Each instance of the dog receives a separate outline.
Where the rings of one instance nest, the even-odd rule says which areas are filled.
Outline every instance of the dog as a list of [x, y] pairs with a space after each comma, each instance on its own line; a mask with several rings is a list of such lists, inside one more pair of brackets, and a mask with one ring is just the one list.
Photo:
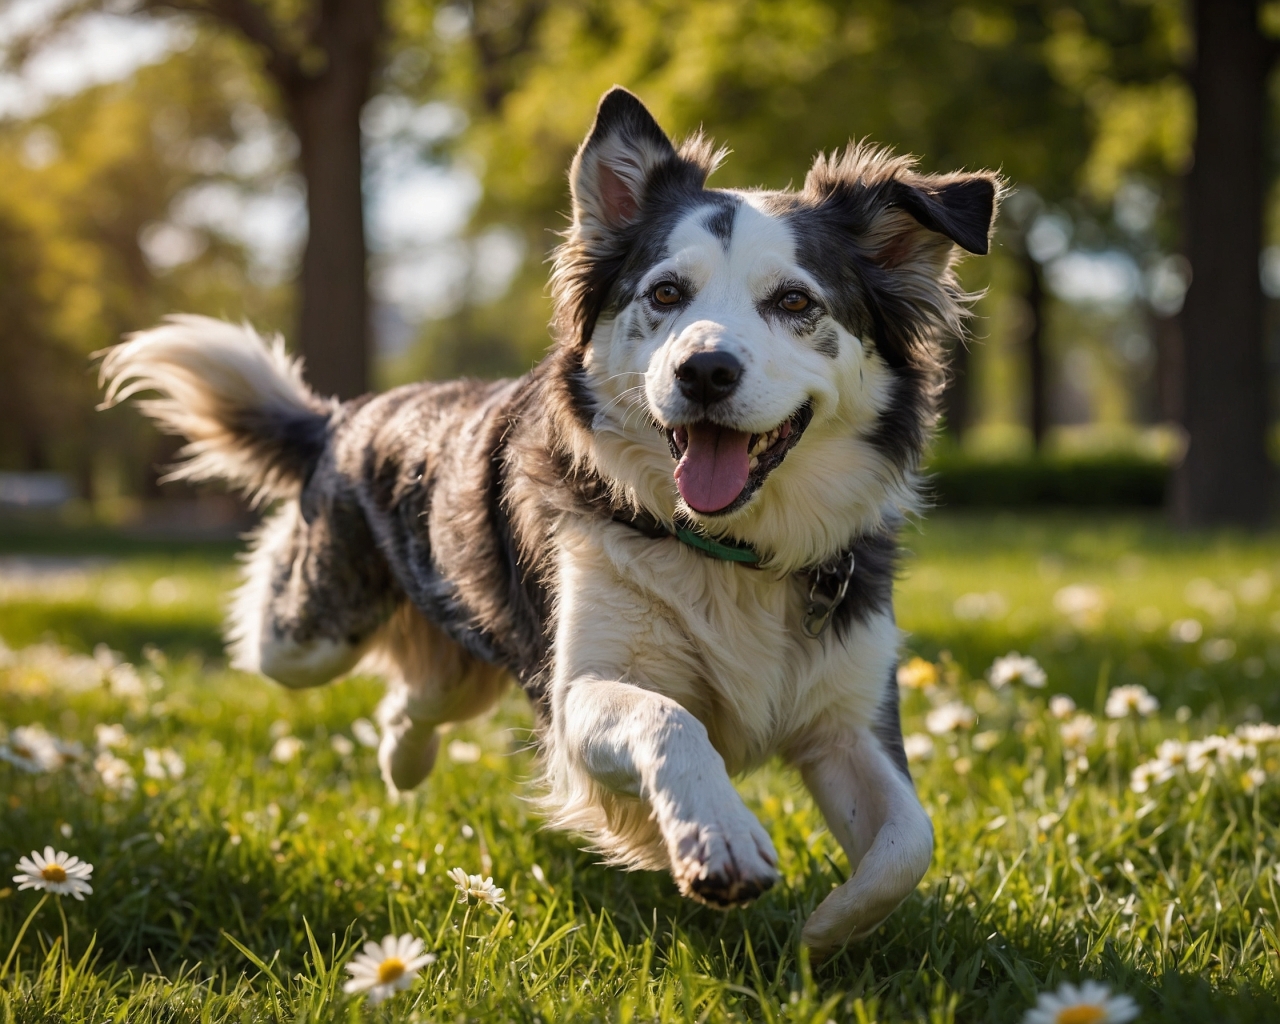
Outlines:
[[947, 346], [961, 341], [969, 301], [952, 270], [961, 252], [986, 254], [1003, 183], [995, 173], [920, 174], [913, 159], [861, 144], [816, 159], [800, 190], [715, 190], [705, 182], [725, 156], [699, 132], [676, 147], [635, 95], [612, 88], [569, 169], [573, 220], [553, 258], [553, 348], [531, 372], [515, 381], [419, 383], [341, 403], [313, 394], [279, 338], [267, 345], [251, 328], [180, 315], [109, 350], [100, 366], [109, 404], [152, 390], [140, 409], [189, 442], [172, 478], [221, 479], [274, 509], [255, 535], [228, 620], [232, 664], [294, 688], [320, 685], [357, 668], [386, 676], [378, 763], [392, 792], [416, 787], [434, 766], [440, 726], [484, 713], [514, 676], [535, 707], [550, 824], [580, 833], [613, 865], [669, 871], [682, 894], [719, 908], [743, 904], [771, 888], [779, 875], [771, 839], [730, 781], [776, 754], [797, 769], [853, 871], [808, 917], [801, 938], [819, 958], [871, 933], [917, 885], [931, 862], [934, 835], [907, 768], [899, 719], [893, 585], [900, 524], [920, 506], [920, 456], [934, 426]]

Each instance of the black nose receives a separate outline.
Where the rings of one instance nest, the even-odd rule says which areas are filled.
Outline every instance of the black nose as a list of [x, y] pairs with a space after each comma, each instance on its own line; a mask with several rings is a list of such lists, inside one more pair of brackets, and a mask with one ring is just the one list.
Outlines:
[[682, 393], [689, 400], [705, 406], [728, 397], [736, 388], [742, 373], [743, 366], [735, 356], [723, 351], [706, 351], [692, 355], [676, 368], [675, 375]]

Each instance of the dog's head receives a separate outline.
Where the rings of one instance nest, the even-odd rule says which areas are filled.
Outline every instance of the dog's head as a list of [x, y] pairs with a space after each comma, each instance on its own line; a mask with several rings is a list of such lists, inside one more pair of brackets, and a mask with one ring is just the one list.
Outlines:
[[951, 272], [958, 248], [986, 254], [1000, 183], [993, 173], [922, 175], [911, 160], [856, 144], [839, 156], [818, 157], [799, 192], [707, 190], [705, 180], [722, 157], [699, 135], [676, 148], [635, 95], [616, 87], [606, 95], [570, 171], [574, 221], [557, 253], [553, 285], [560, 346], [579, 354], [596, 470], [662, 519], [681, 512], [713, 532], [751, 541], [780, 565], [795, 566], [827, 556], [913, 501], [914, 472], [934, 417], [942, 341], [960, 334], [966, 298]]

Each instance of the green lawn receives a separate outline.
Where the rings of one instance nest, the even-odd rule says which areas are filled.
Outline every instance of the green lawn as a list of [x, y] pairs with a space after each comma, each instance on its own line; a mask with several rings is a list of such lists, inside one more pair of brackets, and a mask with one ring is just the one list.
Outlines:
[[[939, 836], [933, 867], [918, 892], [866, 943], [812, 969], [797, 942], [802, 919], [847, 872], [847, 863], [797, 782], [783, 769], [764, 770], [740, 783], [778, 847], [784, 881], [751, 908], [722, 914], [680, 899], [667, 876], [603, 869], [569, 837], [538, 831], [528, 712], [516, 694], [492, 717], [460, 728], [423, 791], [394, 805], [385, 798], [372, 750], [353, 741], [352, 721], [371, 715], [380, 687], [366, 678], [298, 694], [224, 669], [217, 638], [220, 597], [235, 575], [229, 549], [0, 537], [0, 634], [12, 650], [0, 668], [0, 722], [9, 730], [33, 722], [88, 752], [63, 768], [35, 775], [0, 762], [0, 868], [49, 843], [94, 863], [92, 896], [42, 907], [0, 985], [0, 1021], [517, 1020], [828, 1021], [1017, 1021], [1039, 991], [1065, 980], [1100, 979], [1140, 1002], [1143, 1021], [1274, 1021], [1279, 1019], [1280, 743], [1217, 760], [1134, 793], [1129, 775], [1165, 738], [1192, 739], [1280, 716], [1280, 535], [1179, 537], [1149, 519], [937, 515], [911, 537], [897, 605], [911, 651], [940, 666], [939, 687], [905, 694], [905, 730], [922, 735], [930, 708], [959, 700], [979, 713], [973, 728], [913, 744], [932, 753], [912, 766]], [[376, 1008], [342, 993], [343, 967], [362, 940], [411, 931], [437, 956], [411, 987]], [[137, 788], [112, 793], [94, 767], [94, 725], [121, 723], [130, 739], [113, 754], [126, 762]], [[994, 689], [982, 678], [993, 659], [1013, 649], [1035, 656], [1048, 672], [1048, 687]], [[460, 906], [445, 872], [456, 866], [492, 875], [507, 897], [498, 911]], [[1068, 750], [1046, 700], [1061, 692], [1098, 720], [1081, 751]], [[1152, 718], [1106, 719], [1106, 693], [1122, 684], [1144, 684], [1162, 704]], [[0, 888], [0, 959], [7, 954], [39, 895]], [[145, 776], [143, 748], [173, 748], [186, 770]], [[137, 668], [115, 668], [111, 649]]]

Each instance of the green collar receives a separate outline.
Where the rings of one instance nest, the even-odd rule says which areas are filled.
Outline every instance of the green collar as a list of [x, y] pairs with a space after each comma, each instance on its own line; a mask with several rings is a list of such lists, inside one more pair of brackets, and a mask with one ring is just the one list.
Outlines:
[[674, 536], [683, 543], [719, 560], [740, 563], [757, 564], [761, 561], [757, 552], [747, 544], [738, 542], [726, 543], [705, 536], [688, 527], [676, 525]]
[[[804, 634], [811, 639], [817, 639], [824, 632], [837, 608], [845, 599], [856, 568], [855, 549], [857, 542], [856, 538], [844, 551], [828, 562], [795, 573], [808, 581], [807, 602], [802, 627]], [[709, 538], [689, 526], [677, 523], [670, 529], [648, 512], [642, 509], [625, 514], [616, 510], [611, 518], [653, 539], [672, 537], [712, 558], [759, 568], [760, 556], [751, 546], [741, 542], [726, 543]]]
[[613, 514], [613, 519], [651, 538], [672, 537], [710, 557], [724, 561], [756, 566], [760, 563], [762, 557], [747, 543], [735, 541], [724, 542], [707, 537], [687, 522], [683, 523], [677, 521], [670, 529], [650, 513], [644, 510], [632, 511], [625, 513], [618, 511]]

